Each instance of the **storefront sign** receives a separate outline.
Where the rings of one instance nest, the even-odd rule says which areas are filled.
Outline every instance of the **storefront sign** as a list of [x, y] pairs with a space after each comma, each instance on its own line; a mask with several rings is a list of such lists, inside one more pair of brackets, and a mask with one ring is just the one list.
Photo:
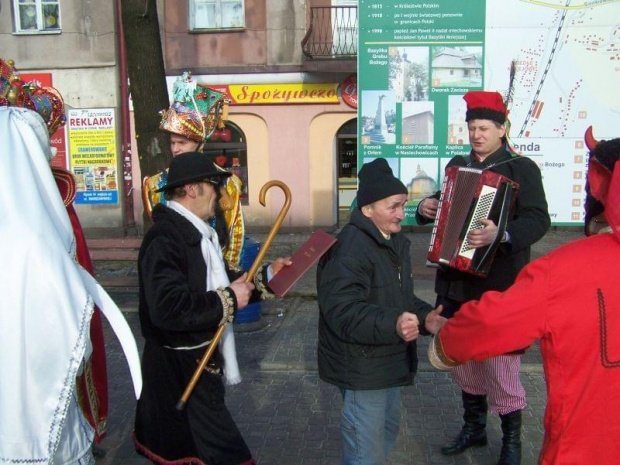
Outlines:
[[339, 101], [337, 89], [338, 83], [294, 83], [292, 84], [255, 84], [212, 86], [209, 87], [220, 92], [226, 93], [232, 101], [232, 105], [299, 104], [338, 104]]
[[117, 158], [116, 127], [115, 112], [113, 108], [108, 109], [77, 109], [68, 111], [67, 124], [69, 139], [71, 170], [76, 180], [77, 193], [75, 202], [85, 204], [113, 204], [118, 203]]
[[357, 84], [357, 75], [351, 75], [344, 80], [340, 86], [341, 97], [346, 104], [352, 108], [357, 109], [358, 105]]

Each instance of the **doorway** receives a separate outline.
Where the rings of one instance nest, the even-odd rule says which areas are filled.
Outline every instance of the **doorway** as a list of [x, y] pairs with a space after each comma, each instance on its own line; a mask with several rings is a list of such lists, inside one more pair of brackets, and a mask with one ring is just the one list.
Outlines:
[[240, 199], [242, 205], [249, 205], [248, 194], [249, 191], [248, 182], [249, 175], [248, 170], [246, 137], [242, 130], [234, 123], [227, 121], [225, 124], [225, 128], [216, 130], [210, 138], [206, 141], [204, 151], [207, 156], [217, 165], [221, 168], [238, 176], [241, 180], [243, 185]]
[[338, 227], [341, 227], [348, 222], [350, 216], [351, 208], [355, 200], [357, 189], [357, 117], [342, 125], [339, 129], [336, 136], [337, 178]]

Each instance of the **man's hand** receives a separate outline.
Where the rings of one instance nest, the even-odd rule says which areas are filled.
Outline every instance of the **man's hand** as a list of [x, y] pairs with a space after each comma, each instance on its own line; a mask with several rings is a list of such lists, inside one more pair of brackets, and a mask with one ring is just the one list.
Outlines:
[[229, 286], [233, 291], [235, 295], [237, 302], [237, 309], [241, 309], [248, 305], [250, 297], [251, 292], [255, 287], [253, 283], [244, 282], [247, 277], [247, 272], [241, 276], [230, 284]]
[[439, 305], [436, 309], [430, 312], [425, 319], [425, 327], [428, 332], [434, 335], [435, 334], [445, 325], [448, 320], [440, 315], [443, 310], [443, 306]]
[[397, 321], [396, 328], [397, 333], [404, 341], [409, 342], [415, 340], [419, 335], [419, 321], [416, 315], [408, 312], [403, 312], [399, 317]]
[[434, 220], [437, 214], [437, 210], [439, 202], [437, 199], [429, 197], [423, 200], [418, 206], [418, 210], [422, 216], [428, 219]]
[[494, 241], [497, 236], [498, 228], [492, 220], [486, 219], [481, 219], [480, 222], [484, 225], [483, 228], [470, 231], [467, 236], [470, 244], [473, 248], [478, 248], [489, 245]]
[[272, 275], [275, 275], [282, 269], [286, 266], [291, 266], [292, 262], [291, 257], [278, 257], [270, 266]]

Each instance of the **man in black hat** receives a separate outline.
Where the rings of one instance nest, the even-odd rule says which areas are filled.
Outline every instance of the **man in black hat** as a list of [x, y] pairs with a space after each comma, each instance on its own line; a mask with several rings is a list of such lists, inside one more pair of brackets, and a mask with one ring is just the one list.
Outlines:
[[177, 411], [175, 407], [219, 325], [232, 323], [236, 311], [270, 291], [265, 285], [268, 273], [274, 274], [291, 263], [290, 259], [279, 258], [255, 277], [254, 284], [245, 282], [246, 275], [234, 274], [227, 268], [216, 231], [206, 222], [214, 216], [218, 189], [231, 173], [218, 170], [201, 152], [191, 152], [174, 157], [170, 165], [167, 183], [162, 189], [168, 201], [167, 205], [158, 204], [153, 211], [153, 224], [143, 240], [138, 259], [140, 290], [139, 315], [145, 343], [142, 361], [144, 385], [137, 407], [134, 438], [137, 451], [156, 463], [169, 463], [183, 460], [211, 464], [251, 464], [255, 463], [224, 402], [224, 378], [228, 384], [240, 381], [229, 325], [225, 332], [222, 341], [195, 387], [184, 411]]
[[[479, 299], [486, 290], [504, 291], [513, 283], [519, 272], [530, 260], [530, 246], [542, 238], [551, 225], [540, 170], [533, 160], [508, 152], [506, 141], [506, 121], [507, 111], [501, 95], [497, 92], [471, 91], [464, 96], [467, 106], [466, 118], [472, 151], [468, 157], [455, 156], [446, 166], [458, 165], [490, 170], [507, 177], [519, 184], [515, 207], [507, 223], [505, 234], [486, 278], [447, 268], [437, 270], [435, 286], [437, 304], [444, 307], [443, 315], [450, 319], [463, 303]], [[499, 414], [502, 422], [503, 442], [499, 465], [519, 464], [521, 459], [521, 410], [526, 407], [525, 391], [519, 379], [520, 357], [522, 351], [478, 362], [470, 362], [452, 371], [453, 377], [462, 390], [465, 423], [457, 438], [440, 450], [446, 455], [458, 454], [473, 446], [487, 445], [486, 426], [487, 409]], [[469, 231], [468, 241], [475, 249], [493, 244], [499, 230], [492, 220], [483, 219], [484, 228]], [[435, 220], [440, 192], [419, 203], [416, 219], [419, 224], [425, 224]]]
[[379, 158], [363, 165], [359, 174], [358, 207], [352, 213], [350, 221], [338, 235], [338, 241], [319, 262], [317, 273], [318, 300], [320, 311], [318, 357], [320, 379], [339, 387], [343, 397], [343, 407], [340, 426], [343, 440], [343, 464], [383, 464], [392, 449], [399, 430], [401, 387], [412, 384], [417, 365], [416, 340], [419, 334], [435, 333], [444, 319], [431, 306], [414, 295], [409, 240], [400, 232], [407, 195], [407, 188], [393, 173], [385, 159]]

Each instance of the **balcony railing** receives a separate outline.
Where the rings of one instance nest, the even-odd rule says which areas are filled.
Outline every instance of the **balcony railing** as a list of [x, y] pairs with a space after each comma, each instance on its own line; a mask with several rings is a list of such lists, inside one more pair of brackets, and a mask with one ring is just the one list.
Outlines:
[[309, 28], [301, 44], [304, 55], [311, 59], [356, 59], [358, 51], [358, 19], [356, 6], [336, 6], [332, 7], [312, 7]]

